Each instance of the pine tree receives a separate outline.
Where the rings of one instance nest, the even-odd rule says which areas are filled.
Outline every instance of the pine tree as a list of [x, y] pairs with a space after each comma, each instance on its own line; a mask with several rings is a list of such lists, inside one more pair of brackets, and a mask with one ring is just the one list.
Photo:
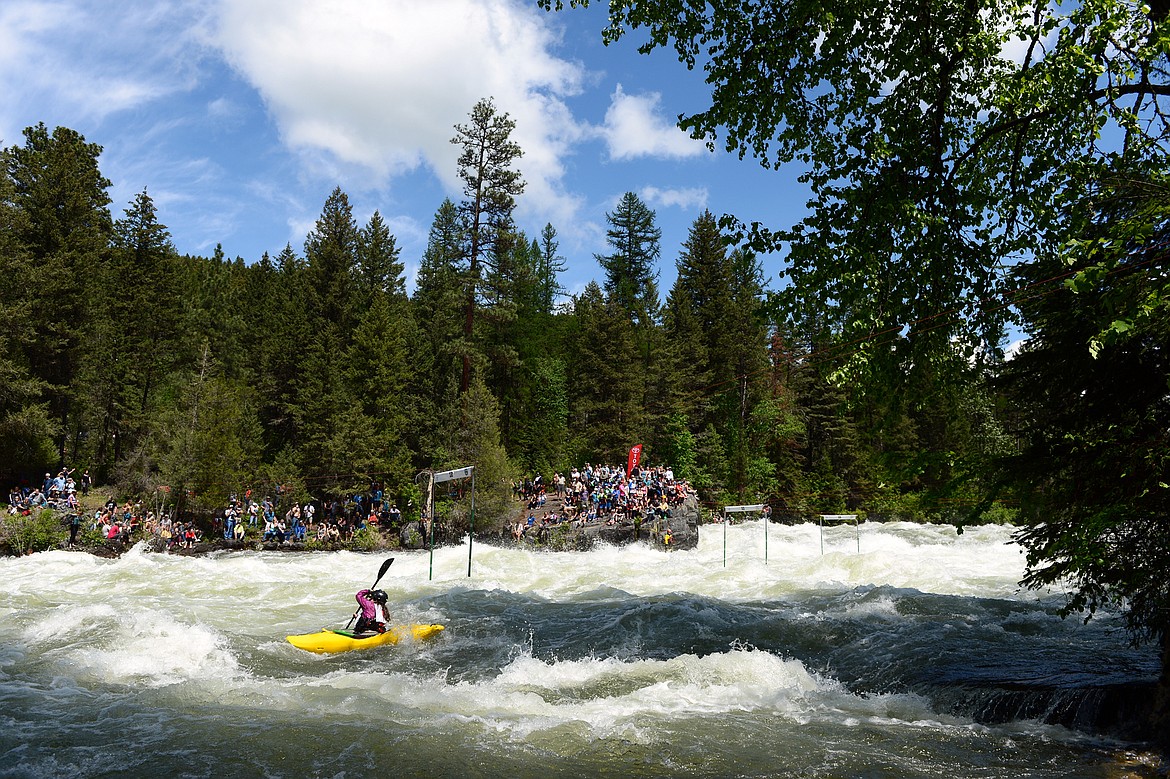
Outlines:
[[336, 188], [326, 201], [321, 214], [305, 242], [305, 287], [308, 311], [309, 341], [302, 346], [303, 359], [299, 367], [296, 405], [290, 409], [299, 431], [298, 455], [305, 477], [326, 480], [351, 478], [357, 445], [347, 440], [362, 433], [361, 421], [354, 418], [354, 399], [345, 378], [345, 362], [358, 316], [354, 295], [359, 246], [359, 233], [347, 196]]
[[[736, 249], [729, 254], [725, 264], [729, 281], [728, 308], [720, 327], [711, 326], [708, 350], [714, 376], [725, 376], [721, 407], [724, 411], [722, 422], [732, 470], [729, 476], [729, 485], [743, 501], [748, 494], [759, 495], [772, 491], [774, 467], [765, 454], [767, 441], [772, 428], [771, 410], [764, 404], [767, 397], [766, 385], [761, 379], [767, 368], [766, 346], [768, 333], [763, 312], [763, 291], [762, 270], [754, 253]], [[718, 296], [707, 306], [717, 308], [723, 303]]]
[[311, 313], [316, 320], [316, 325], [327, 330], [339, 341], [332, 346], [342, 345], [346, 334], [351, 333], [356, 316], [354, 297], [359, 266], [360, 236], [347, 195], [337, 187], [327, 199], [313, 229], [306, 238], [304, 250]]
[[490, 258], [476, 330], [476, 339], [485, 361], [483, 373], [486, 385], [498, 402], [500, 409], [500, 432], [503, 445], [511, 452], [516, 448], [517, 426], [521, 418], [527, 392], [521, 367], [521, 349], [526, 347], [523, 326], [532, 321], [536, 292], [533, 259], [530, 255], [528, 240], [510, 221], [499, 228]]
[[108, 467], [121, 465], [127, 474], [148, 470], [141, 458], [156, 415], [155, 397], [181, 358], [182, 314], [178, 283], [177, 257], [166, 227], [159, 222], [152, 198], [143, 190], [114, 226], [114, 247], [95, 274], [87, 332], [88, 347], [80, 360], [78, 394], [83, 426], [99, 431], [93, 452], [100, 475], [106, 475]]
[[761, 405], [766, 397], [765, 386], [758, 380], [766, 365], [767, 327], [761, 313], [763, 289], [760, 268], [753, 255], [739, 250], [727, 253], [726, 242], [713, 215], [707, 210], [694, 221], [677, 263], [678, 274], [666, 307], [666, 329], [679, 387], [684, 389], [671, 410], [686, 419], [695, 435], [720, 435], [719, 446], [713, 449], [730, 470], [724, 473], [703, 462], [696, 463], [712, 484], [724, 484], [738, 503], [772, 491], [773, 471], [766, 455], [769, 410]]
[[606, 300], [596, 283], [592, 281], [574, 302], [577, 331], [574, 335], [575, 351], [572, 355], [570, 390], [571, 404], [570, 426], [577, 436], [573, 444], [575, 461], [622, 462], [631, 446], [640, 442], [647, 432], [644, 424], [643, 395], [644, 383], [641, 366], [636, 358], [635, 329], [626, 312], [614, 299]]
[[[0, 435], [0, 470], [17, 467], [48, 467], [55, 459], [53, 440], [54, 428], [43, 400], [46, 384], [32, 375], [25, 346], [34, 339], [34, 313], [25, 294], [10, 295], [0, 307]], [[14, 205], [14, 183], [5, 169], [0, 169], [0, 276], [12, 290], [34, 290], [45, 282], [30, 253], [17, 236], [27, 235], [26, 215]]]
[[300, 415], [297, 411], [302, 378], [304, 345], [309, 341], [312, 330], [309, 317], [305, 262], [296, 255], [290, 244], [285, 246], [269, 270], [263, 263], [252, 269], [256, 284], [246, 306], [251, 324], [254, 384], [258, 394], [258, 413], [263, 426], [265, 458], [270, 461], [282, 452], [292, 452], [301, 441]]
[[[476, 513], [481, 523], [484, 517], [502, 517], [507, 515], [513, 502], [510, 486], [515, 476], [500, 438], [499, 429], [500, 410], [493, 395], [479, 378], [472, 381], [468, 392], [460, 393], [456, 401], [444, 410], [443, 418], [447, 446], [436, 466], [444, 469], [471, 465], [475, 467], [476, 493]], [[468, 502], [460, 502], [450, 520], [452, 526], [459, 529], [468, 527], [470, 506]]]
[[419, 439], [430, 442], [425, 450], [440, 443], [435, 420], [439, 408], [453, 401], [459, 385], [463, 344], [463, 304], [460, 264], [465, 254], [465, 233], [457, 207], [448, 198], [438, 207], [429, 233], [427, 247], [421, 260], [412, 301], [412, 310], [420, 333], [415, 358], [417, 380], [425, 410], [419, 433]]
[[659, 306], [656, 263], [660, 255], [661, 230], [657, 227], [655, 214], [633, 192], [627, 192], [612, 212], [607, 214], [607, 242], [611, 250], [610, 254], [595, 257], [606, 273], [604, 288], [606, 292], [639, 328], [645, 329], [656, 321]]
[[538, 284], [540, 310], [546, 314], [552, 314], [559, 299], [565, 295], [567, 290], [560, 284], [559, 275], [566, 270], [566, 259], [558, 254], [559, 246], [557, 239], [557, 232], [551, 223], [546, 223], [538, 239], [534, 239], [534, 256], [538, 258], [536, 273]]
[[658, 328], [660, 313], [656, 264], [659, 257], [661, 232], [655, 222], [655, 214], [633, 192], [627, 192], [612, 213], [607, 214], [608, 223], [607, 241], [613, 253], [595, 257], [606, 272], [605, 289], [607, 296], [626, 316], [634, 328], [634, 341], [630, 357], [639, 367], [642, 384], [639, 394], [644, 413], [649, 414], [649, 428], [658, 428], [671, 410], [662, 404], [670, 381], [670, 367], [663, 349], [662, 333]]
[[421, 414], [414, 386], [411, 355], [417, 333], [407, 300], [383, 292], [375, 296], [356, 329], [346, 362], [347, 377], [362, 419], [354, 421], [367, 432], [363, 439], [369, 445], [354, 467], [369, 474], [372, 480], [383, 482], [389, 495], [404, 496], [414, 474], [410, 446], [410, 431], [416, 424]]
[[733, 378], [726, 369], [726, 318], [732, 316], [730, 278], [724, 244], [711, 212], [705, 212], [692, 225], [676, 264], [677, 276], [667, 300], [664, 321], [674, 380], [671, 393], [678, 405], [671, 410], [691, 420], [695, 431], [702, 430], [711, 419], [712, 395], [726, 382]]
[[115, 261], [118, 267], [118, 282], [123, 286], [131, 303], [121, 324], [133, 337], [130, 344], [133, 370], [129, 377], [139, 395], [130, 401], [143, 413], [151, 407], [151, 395], [175, 363], [174, 355], [177, 350], [180, 313], [179, 295], [175, 287], [175, 251], [166, 226], [159, 223], [153, 201], [145, 190], [137, 195], [131, 207], [126, 210], [126, 217], [115, 224]]
[[71, 387], [79, 355], [85, 346], [81, 341], [90, 299], [89, 288], [103, 252], [108, 248], [112, 231], [107, 190], [111, 183], [101, 175], [98, 164], [101, 146], [87, 143], [81, 134], [60, 126], [50, 133], [42, 123], [24, 130], [25, 144], [4, 149], [2, 164], [12, 184], [12, 202], [22, 216], [12, 224], [19, 231], [14, 237], [42, 273], [42, 283], [22, 291], [32, 314], [32, 339], [24, 347], [30, 374], [45, 385], [45, 396], [56, 428], [58, 456], [64, 457], [67, 431], [74, 428]]
[[505, 113], [498, 113], [493, 101], [488, 98], [479, 100], [471, 110], [469, 125], [455, 125], [456, 135], [451, 141], [462, 149], [458, 162], [458, 175], [464, 183], [463, 196], [459, 209], [466, 232], [466, 284], [464, 308], [462, 371], [459, 392], [466, 392], [469, 386], [472, 360], [471, 347], [474, 340], [474, 324], [484, 264], [497, 248], [493, 245], [509, 231], [516, 197], [523, 192], [524, 184], [520, 173], [512, 167], [522, 155], [522, 149], [510, 138], [516, 123]]
[[391, 234], [381, 214], [376, 210], [366, 226], [360, 231], [357, 256], [356, 283], [361, 303], [367, 306], [377, 292], [405, 298], [404, 266], [400, 259], [400, 253], [395, 236]]
[[[171, 488], [171, 493], [178, 500], [180, 510], [189, 503], [208, 508], [222, 506], [230, 493], [255, 479], [259, 471], [261, 455], [261, 432], [250, 391], [244, 383], [224, 376], [214, 359], [209, 344], [204, 343], [196, 363], [184, 372], [177, 402], [161, 410], [159, 432], [149, 443], [149, 452], [144, 459], [158, 464], [158, 482]], [[153, 490], [154, 484], [141, 485]]]

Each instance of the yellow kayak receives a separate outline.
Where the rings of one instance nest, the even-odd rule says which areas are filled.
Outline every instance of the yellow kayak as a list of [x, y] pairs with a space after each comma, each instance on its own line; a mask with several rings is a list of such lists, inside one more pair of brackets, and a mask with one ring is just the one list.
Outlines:
[[325, 628], [316, 633], [287, 636], [288, 642], [299, 649], [320, 654], [330, 654], [391, 644], [396, 644], [405, 639], [417, 641], [430, 637], [444, 630], [444, 626], [439, 624], [417, 624], [398, 625], [388, 629], [385, 633], [377, 633], [355, 637], [352, 631], [336, 630]]

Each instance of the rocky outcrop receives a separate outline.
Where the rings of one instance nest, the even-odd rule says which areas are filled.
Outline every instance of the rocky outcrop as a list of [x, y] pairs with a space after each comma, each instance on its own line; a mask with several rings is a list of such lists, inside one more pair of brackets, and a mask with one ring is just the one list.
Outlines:
[[[526, 528], [517, 543], [556, 550], [582, 550], [591, 548], [597, 542], [619, 545], [634, 543], [645, 543], [672, 550], [696, 548], [698, 541], [698, 527], [700, 516], [698, 498], [691, 493], [683, 502], [672, 507], [667, 516], [611, 523], [599, 522], [580, 524], [573, 522], [563, 522], [542, 527], [538, 519], [537, 524]], [[562, 507], [560, 500], [554, 496], [550, 496], [545, 506], [541, 508], [538, 517], [546, 513], [559, 514]], [[513, 527], [517, 521], [523, 522], [529, 513], [521, 510], [516, 513], [511, 521]], [[515, 538], [506, 528], [501, 534], [505, 538]]]

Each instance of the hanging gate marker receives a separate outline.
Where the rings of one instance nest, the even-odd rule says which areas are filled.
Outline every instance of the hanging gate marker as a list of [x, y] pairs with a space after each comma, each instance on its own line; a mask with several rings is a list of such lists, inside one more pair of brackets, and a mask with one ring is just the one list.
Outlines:
[[764, 553], [765, 564], [767, 564], [767, 508], [766, 504], [754, 504], [750, 505], [726, 506], [724, 510], [724, 568], [727, 564], [726, 555], [727, 546], [726, 535], [726, 531], [729, 520], [728, 514], [735, 513], [760, 513], [764, 514]]
[[855, 532], [857, 544], [857, 553], [860, 554], [860, 547], [859, 526], [857, 520], [858, 515], [854, 514], [819, 514], [820, 522], [820, 531], [821, 553], [823, 557], [824, 551], [824, 534], [823, 536], [824, 524], [827, 521], [832, 522], [853, 520], [855, 527]]
[[[472, 574], [472, 553], [474, 526], [475, 494], [475, 478], [474, 474], [475, 466], [467, 466], [460, 468], [441, 472], [437, 472], [432, 475], [432, 484], [438, 484], [461, 479], [471, 478], [471, 507], [469, 521], [469, 540], [468, 577]], [[434, 510], [434, 491], [432, 487], [431, 492], [431, 540], [430, 547], [431, 565], [430, 578], [433, 578], [433, 530], [435, 521]]]

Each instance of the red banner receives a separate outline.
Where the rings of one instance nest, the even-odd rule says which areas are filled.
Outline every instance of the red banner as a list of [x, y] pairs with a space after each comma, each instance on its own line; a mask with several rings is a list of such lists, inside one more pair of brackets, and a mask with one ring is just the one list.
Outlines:
[[631, 448], [628, 455], [627, 474], [627, 479], [631, 475], [634, 469], [639, 466], [640, 457], [643, 445], [639, 444]]

